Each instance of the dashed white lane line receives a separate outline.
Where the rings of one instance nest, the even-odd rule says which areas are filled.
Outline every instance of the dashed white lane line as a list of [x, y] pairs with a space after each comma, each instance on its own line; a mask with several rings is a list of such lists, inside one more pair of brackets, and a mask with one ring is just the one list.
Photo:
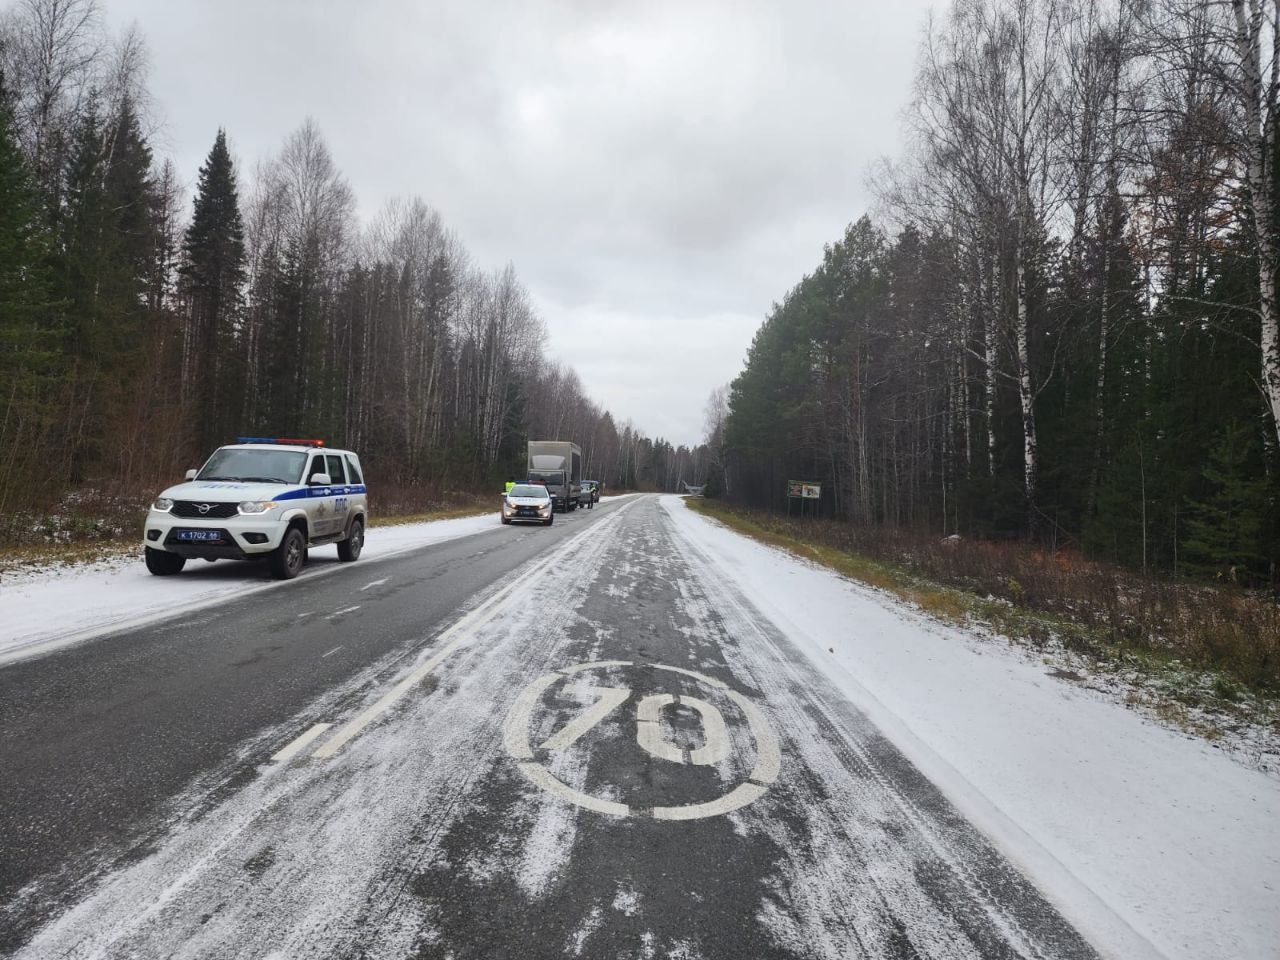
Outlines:
[[373, 704], [342, 727], [318, 749], [312, 754], [317, 760], [330, 758], [374, 720], [394, 704], [457, 649], [472, 639], [471, 629], [478, 621], [482, 621], [492, 614], [508, 599], [520, 582], [516, 581], [498, 593], [486, 603], [470, 612], [441, 635], [440, 639], [446, 641], [439, 651], [397, 683]]
[[350, 607], [344, 608], [328, 615], [325, 619], [331, 619], [361, 609], [361, 605], [355, 605]]
[[321, 655], [320, 659], [326, 658], [335, 653], [343, 648], [343, 645], [339, 645], [325, 653]]
[[271, 757], [271, 763], [285, 763], [301, 752], [322, 734], [333, 725], [327, 723], [317, 723]]
[[[368, 708], [340, 728], [311, 755], [315, 759], [329, 759], [456, 651], [473, 640], [475, 629], [501, 612], [517, 590], [530, 588], [532, 584], [555, 568], [554, 558], [571, 554], [581, 541], [600, 532], [594, 525], [562, 544], [540, 565], [532, 576], [515, 580], [500, 590], [479, 606], [469, 612], [438, 636], [436, 643], [441, 649], [403, 678]], [[617, 523], [630, 504], [611, 515], [610, 520]]]
[[361, 592], [386, 583], [389, 581], [390, 577], [387, 577], [373, 581], [359, 588]]

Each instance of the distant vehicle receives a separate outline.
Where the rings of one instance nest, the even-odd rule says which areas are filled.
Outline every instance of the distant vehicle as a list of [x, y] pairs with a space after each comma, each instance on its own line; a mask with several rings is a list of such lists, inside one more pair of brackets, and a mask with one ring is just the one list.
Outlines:
[[579, 497], [579, 506], [585, 505], [590, 509], [600, 498], [600, 485], [598, 481], [585, 479], [581, 483], [581, 491]]
[[538, 522], [550, 526], [554, 521], [551, 497], [545, 485], [528, 483], [522, 484], [518, 483], [502, 497], [501, 522], [506, 525], [516, 521]]
[[581, 450], [577, 445], [566, 441], [529, 441], [528, 446], [528, 460], [527, 477], [530, 482], [542, 481], [551, 495], [554, 509], [567, 512], [573, 510], [578, 505], [581, 486]]
[[144, 527], [145, 562], [152, 575], [163, 576], [179, 573], [188, 559], [266, 559], [276, 579], [292, 579], [301, 571], [309, 548], [336, 543], [340, 561], [357, 561], [363, 548], [367, 518], [366, 486], [358, 457], [350, 451], [323, 448], [323, 441], [270, 438], [238, 438], [238, 443], [218, 448], [199, 471], [188, 470], [187, 482], [165, 489], [150, 507]]

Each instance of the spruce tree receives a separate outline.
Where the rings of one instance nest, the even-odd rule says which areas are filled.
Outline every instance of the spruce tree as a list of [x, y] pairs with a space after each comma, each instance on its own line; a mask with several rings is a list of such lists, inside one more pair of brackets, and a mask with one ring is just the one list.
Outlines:
[[193, 405], [196, 439], [202, 449], [215, 445], [236, 429], [244, 386], [244, 369], [237, 352], [236, 331], [246, 273], [244, 239], [234, 169], [223, 128], [219, 130], [209, 154], [199, 173], [192, 220], [184, 237], [181, 287], [185, 310], [184, 375], [189, 378], [189, 398]]
[[1208, 489], [1205, 496], [1191, 504], [1187, 526], [1189, 535], [1183, 546], [1195, 571], [1246, 583], [1254, 573], [1261, 577], [1265, 572], [1263, 565], [1266, 551], [1263, 542], [1268, 501], [1267, 482], [1261, 470], [1256, 431], [1246, 423], [1232, 422], [1222, 433], [1203, 470]]
[[151, 154], [131, 103], [126, 99], [115, 117], [105, 124], [99, 117], [96, 98], [91, 98], [77, 129], [66, 175], [66, 209], [62, 222], [60, 283], [70, 311], [68, 351], [76, 362], [72, 372], [68, 446], [72, 456], [72, 480], [83, 480], [98, 463], [112, 429], [122, 414], [136, 378], [141, 375], [146, 352], [153, 259], [156, 246], [156, 190], [151, 174]]
[[0, 462], [0, 515], [7, 515], [12, 494], [21, 492], [30, 474], [46, 467], [47, 452], [43, 446], [54, 418], [55, 388], [60, 374], [60, 351], [50, 298], [47, 240], [41, 226], [40, 203], [16, 139], [8, 95], [0, 72], [0, 380], [6, 387], [0, 404], [0, 450], [10, 451]]

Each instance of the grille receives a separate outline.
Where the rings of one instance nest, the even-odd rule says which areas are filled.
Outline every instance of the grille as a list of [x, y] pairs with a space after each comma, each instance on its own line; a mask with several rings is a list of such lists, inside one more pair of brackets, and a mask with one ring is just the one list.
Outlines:
[[[171, 515], [182, 518], [201, 519], [223, 519], [236, 516], [238, 508], [238, 503], [215, 503], [184, 501], [176, 501], [171, 510]], [[202, 513], [197, 506], [207, 505], [211, 509]]]

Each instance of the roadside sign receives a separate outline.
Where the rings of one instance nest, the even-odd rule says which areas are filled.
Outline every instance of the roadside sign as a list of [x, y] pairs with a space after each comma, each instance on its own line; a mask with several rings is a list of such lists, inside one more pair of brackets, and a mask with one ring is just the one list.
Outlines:
[[[576, 664], [538, 678], [519, 695], [504, 726], [504, 744], [522, 772], [541, 789], [590, 810], [621, 817], [642, 816], [671, 821], [694, 820], [728, 813], [761, 798], [778, 776], [781, 758], [778, 740], [763, 713], [751, 700], [717, 679], [684, 668], [643, 663], [646, 687], [655, 685], [653, 670], [670, 678], [672, 690], [642, 689], [616, 683], [617, 675], [636, 665], [630, 661], [592, 661]], [[565, 783], [550, 769], [558, 753], [572, 747], [606, 721], [622, 729], [623, 737], [591, 737], [591, 750], [621, 749], [628, 739], [655, 759], [686, 768], [697, 781], [696, 768], [709, 766], [736, 771], [728, 780], [730, 790], [697, 802], [657, 806], [619, 794], [616, 785], [592, 794]], [[540, 716], [545, 723], [545, 697], [555, 688], [564, 689], [570, 685], [592, 703], [547, 736], [530, 736]], [[696, 713], [702, 744], [694, 749], [679, 745], [666, 738], [671, 709], [684, 706]], [[754, 763], [749, 769], [737, 754], [748, 741], [755, 747]], [[597, 683], [587, 684], [585, 674], [592, 672], [609, 674]], [[750, 735], [730, 737], [730, 722]], [[694, 680], [702, 697], [688, 694], [689, 680]]]
[[787, 498], [788, 514], [790, 515], [793, 501], [799, 501], [799, 512], [802, 517], [806, 512], [806, 502], [814, 501], [814, 511], [820, 511], [821, 503], [821, 482], [790, 480], [787, 485]]

